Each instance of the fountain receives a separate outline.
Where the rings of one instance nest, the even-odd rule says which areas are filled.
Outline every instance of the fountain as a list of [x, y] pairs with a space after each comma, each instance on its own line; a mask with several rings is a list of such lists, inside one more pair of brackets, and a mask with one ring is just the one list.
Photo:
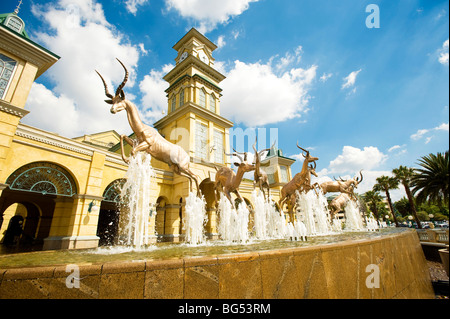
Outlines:
[[220, 237], [223, 241], [230, 242], [237, 242], [244, 243], [249, 240], [250, 236], [248, 228], [249, 216], [249, 211], [244, 202], [238, 204], [238, 209], [233, 208], [231, 204], [227, 198], [222, 193], [220, 197], [218, 208], [220, 218], [218, 228], [219, 233]]
[[135, 247], [137, 249], [141, 249], [149, 244], [149, 215], [152, 207], [150, 194], [151, 194], [152, 177], [156, 177], [151, 165], [151, 156], [147, 153], [140, 153], [136, 156], [132, 157], [126, 175], [126, 181], [121, 190], [121, 200], [127, 205], [122, 205], [122, 211], [123, 220], [121, 220], [121, 238], [118, 242], [123, 245]]
[[364, 229], [363, 220], [361, 216], [361, 215], [358, 203], [352, 200], [349, 200], [345, 208], [345, 214], [346, 218], [345, 223], [345, 230], [351, 230], [360, 231]]
[[[120, 61], [126, 73], [114, 96], [109, 93], [105, 81], [101, 77], [112, 113], [126, 110], [131, 127], [137, 139], [122, 135], [120, 141], [123, 160], [129, 164], [121, 196], [126, 205], [122, 207], [119, 247], [114, 250], [97, 249], [45, 252], [0, 256], [0, 298], [7, 298], [200, 298], [352, 298], [435, 297], [426, 272], [427, 268], [416, 232], [405, 229], [380, 229], [378, 223], [371, 217], [366, 218], [366, 226], [362, 221], [357, 205], [351, 199], [345, 210], [346, 217], [344, 228], [340, 219], [330, 220], [325, 191], [350, 193], [350, 187], [354, 187], [363, 180], [333, 182], [317, 194], [311, 186], [311, 174], [315, 174], [315, 163], [318, 159], [299, 146], [305, 159], [301, 172], [281, 189], [280, 209], [284, 200], [290, 201], [295, 195], [296, 211], [288, 223], [283, 212], [278, 211], [272, 199], [256, 189], [251, 194], [254, 204], [254, 233], [249, 230], [249, 210], [239, 193], [239, 186], [245, 172], [253, 171], [256, 166], [241, 158], [236, 175], [228, 166], [217, 169], [215, 183], [221, 183], [220, 197], [217, 201], [219, 240], [207, 241], [204, 231], [207, 219], [205, 198], [201, 196], [197, 178], [190, 168], [191, 158], [183, 148], [169, 142], [153, 128], [143, 124], [133, 103], [125, 99], [124, 88], [129, 73]], [[150, 189], [155, 182], [151, 162], [152, 158], [169, 165], [174, 173], [189, 179], [190, 191], [185, 200], [185, 212], [183, 220], [184, 240], [182, 244], [150, 244], [150, 238], [154, 233], [150, 221], [150, 212], [154, 210]], [[367, 285], [367, 279], [371, 276], [380, 276], [381, 289]], [[72, 279], [82, 284], [67, 286], [67, 275], [73, 271], [79, 271]], [[234, 192], [240, 200], [237, 209], [232, 203], [229, 192]], [[132, 147], [130, 158], [124, 155], [124, 140]], [[367, 273], [367, 269], [379, 269], [378, 273]], [[195, 183], [197, 194], [191, 189]]]
[[188, 197], [186, 198], [185, 215], [183, 227], [183, 230], [185, 230], [185, 242], [194, 245], [204, 244], [206, 241], [206, 237], [204, 231], [204, 226], [207, 222], [206, 205], [205, 201], [203, 197], [199, 198], [194, 193], [190, 192]]

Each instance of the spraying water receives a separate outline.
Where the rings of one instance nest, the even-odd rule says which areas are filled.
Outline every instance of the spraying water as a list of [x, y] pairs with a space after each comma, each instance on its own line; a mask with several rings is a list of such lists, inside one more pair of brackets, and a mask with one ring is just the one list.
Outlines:
[[274, 203], [271, 199], [265, 199], [263, 193], [255, 189], [252, 193], [252, 198], [255, 205], [254, 219], [255, 229], [255, 237], [262, 240], [283, 238], [290, 237], [289, 234], [288, 226], [284, 217], [284, 214], [280, 214], [277, 210]]
[[379, 228], [378, 222], [376, 220], [373, 216], [371, 213], [366, 219], [366, 229], [369, 231], [377, 231]]
[[346, 221], [345, 222], [345, 229], [348, 230], [355, 230], [359, 231], [364, 229], [363, 221], [360, 212], [358, 203], [352, 200], [349, 200], [344, 210], [345, 210]]
[[200, 198], [197, 197], [195, 193], [190, 192], [188, 197], [186, 198], [185, 215], [183, 228], [185, 231], [185, 241], [190, 244], [195, 245], [202, 244], [206, 242], [206, 237], [204, 231], [204, 226], [207, 221], [206, 207], [206, 203], [203, 196]]
[[296, 190], [297, 208], [297, 219], [303, 222], [306, 228], [307, 235], [311, 235], [326, 234], [331, 232], [331, 226], [328, 218], [329, 212], [328, 214], [327, 203], [325, 196], [320, 192], [318, 197], [315, 192], [312, 190], [306, 193], [304, 192], [300, 193]]
[[151, 203], [151, 185], [152, 179], [156, 176], [151, 164], [151, 156], [147, 153], [139, 153], [135, 156], [130, 158], [129, 166], [126, 175], [126, 181], [122, 188], [120, 195], [123, 203], [127, 203], [126, 207], [122, 207], [121, 217], [123, 215], [122, 225], [124, 225], [121, 232], [122, 236], [121, 244], [134, 246], [137, 250], [149, 244], [149, 225], [150, 211], [154, 207]]
[[245, 203], [243, 202], [238, 205], [238, 209], [233, 208], [230, 203], [226, 196], [221, 193], [218, 207], [220, 219], [219, 220], [218, 231], [220, 236], [222, 240], [226, 241], [235, 242], [245, 242], [249, 240], [250, 234], [248, 229], [249, 217], [249, 211]]

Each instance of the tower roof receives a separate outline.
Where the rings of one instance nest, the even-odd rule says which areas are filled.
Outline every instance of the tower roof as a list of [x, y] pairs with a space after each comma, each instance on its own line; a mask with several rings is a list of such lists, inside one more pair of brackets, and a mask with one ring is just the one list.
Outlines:
[[17, 10], [11, 13], [6, 13], [0, 14], [0, 25], [4, 26], [13, 31], [17, 33], [23, 37], [27, 39], [30, 39], [25, 29], [25, 23], [17, 14]]
[[200, 42], [204, 44], [212, 51], [213, 51], [218, 48], [217, 47], [217, 46], [197, 30], [193, 27], [185, 36], [176, 43], [173, 47], [176, 51], [179, 51], [186, 43], [187, 42], [193, 38], [195, 38]]

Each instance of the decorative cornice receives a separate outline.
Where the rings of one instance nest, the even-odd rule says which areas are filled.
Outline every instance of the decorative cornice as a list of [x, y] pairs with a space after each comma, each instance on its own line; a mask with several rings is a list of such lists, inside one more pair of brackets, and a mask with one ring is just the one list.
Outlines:
[[167, 115], [155, 123], [154, 122], [154, 127], [159, 130], [169, 124], [173, 121], [178, 119], [186, 114], [190, 112], [194, 113], [205, 119], [213, 122], [225, 128], [233, 127], [234, 123], [221, 116], [214, 113], [194, 103], [188, 102], [186, 105]]
[[20, 58], [37, 66], [38, 70], [35, 78], [38, 78], [42, 74], [56, 62], [58, 61], [60, 57], [36, 43], [23, 37], [19, 34], [0, 24], [0, 47], [7, 52], [9, 52]]
[[215, 82], [219, 83], [225, 79], [226, 77], [212, 67], [204, 63], [197, 58], [191, 55], [176, 66], [167, 74], [162, 78], [166, 81], [170, 83], [187, 71], [190, 68], [195, 68], [211, 78]]
[[22, 118], [28, 114], [30, 112], [29, 111], [22, 108], [17, 107], [5, 101], [0, 99], [0, 111]]
[[89, 145], [81, 142], [75, 141], [72, 139], [63, 137], [53, 133], [42, 130], [26, 125], [20, 122], [16, 131], [16, 136], [18, 136], [30, 140], [57, 147], [59, 148], [88, 156], [93, 156], [94, 152], [100, 153], [106, 155], [106, 161], [123, 166], [127, 167], [128, 165], [124, 162], [119, 154], [109, 152], [104, 150], [104, 149]]

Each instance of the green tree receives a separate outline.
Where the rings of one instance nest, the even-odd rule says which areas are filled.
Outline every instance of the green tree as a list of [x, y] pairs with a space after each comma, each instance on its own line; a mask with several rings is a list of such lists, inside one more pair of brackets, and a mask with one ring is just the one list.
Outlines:
[[390, 195], [389, 190], [393, 189], [397, 189], [399, 185], [399, 181], [396, 178], [382, 175], [384, 176], [381, 176], [376, 179], [377, 183], [374, 185], [373, 190], [376, 191], [384, 191], [388, 202], [389, 208], [393, 217], [396, 227], [399, 227], [399, 225], [395, 214]]
[[414, 175], [415, 174], [414, 169], [406, 167], [407, 166], [400, 166], [399, 168], [393, 169], [393, 173], [396, 179], [404, 186], [407, 197], [410, 204], [410, 212], [411, 214], [414, 218], [416, 222], [419, 229], [422, 229], [422, 226], [418, 217], [414, 201], [414, 198], [410, 188], [411, 180]]
[[394, 207], [399, 213], [402, 217], [405, 217], [410, 214], [410, 207], [409, 200], [405, 197], [401, 198], [401, 199], [394, 203]]
[[375, 215], [376, 220], [379, 220], [379, 214], [378, 207], [377, 207], [380, 202], [382, 202], [382, 198], [380, 194], [376, 191], [372, 190], [373, 191], [368, 191], [362, 195], [364, 200], [369, 206], [372, 211]]
[[449, 152], [448, 150], [443, 154], [438, 152], [437, 155], [433, 154], [430, 154], [419, 159], [419, 164], [421, 168], [415, 169], [415, 174], [411, 180], [412, 192], [416, 197], [417, 203], [420, 204], [426, 202], [435, 203], [442, 207], [444, 203], [447, 206], [449, 203]]

